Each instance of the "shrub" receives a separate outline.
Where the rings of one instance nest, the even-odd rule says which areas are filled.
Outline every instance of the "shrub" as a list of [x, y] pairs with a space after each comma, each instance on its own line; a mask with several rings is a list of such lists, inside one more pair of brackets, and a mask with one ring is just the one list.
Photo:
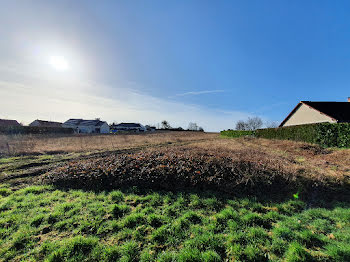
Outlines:
[[318, 144], [325, 147], [338, 147], [342, 148], [346, 147], [350, 147], [350, 123], [319, 123], [315, 124], [311, 124], [294, 126], [283, 127], [279, 128], [272, 128], [260, 129], [255, 131], [255, 136], [257, 137], [271, 139], [282, 139], [300, 141]]
[[350, 123], [343, 123], [335, 124], [327, 123], [324, 123], [316, 125], [317, 129], [316, 143], [317, 143], [323, 146], [330, 147], [350, 147]]
[[255, 132], [256, 131], [251, 131], [235, 130], [225, 130], [220, 132], [221, 136], [227, 137], [238, 138], [236, 137], [249, 136], [254, 136]]
[[315, 139], [317, 135], [317, 130], [316, 128], [317, 124], [312, 124], [310, 125], [305, 125], [291, 126], [279, 128], [269, 128], [256, 130], [255, 135], [257, 137], [271, 139], [284, 139], [289, 140], [302, 141], [312, 143], [316, 143]]
[[9, 127], [4, 126], [0, 127], [0, 134], [12, 134], [10, 135], [19, 134], [73, 134], [74, 132], [75, 131], [71, 128], [55, 127], [45, 127], [25, 126], [11, 126]]

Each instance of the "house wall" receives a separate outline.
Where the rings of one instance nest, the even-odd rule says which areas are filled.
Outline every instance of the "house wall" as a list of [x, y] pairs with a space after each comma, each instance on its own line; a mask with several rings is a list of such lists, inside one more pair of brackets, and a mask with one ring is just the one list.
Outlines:
[[[108, 133], [110, 132], [109, 124], [105, 123], [101, 126], [90, 126], [78, 125], [80, 126], [64, 124], [63, 123], [62, 127], [71, 128], [73, 128], [74, 129], [76, 133]], [[100, 131], [98, 132], [97, 131], [97, 129], [100, 129]]]
[[78, 126], [79, 132], [82, 133], [93, 133], [95, 127], [93, 126]]
[[283, 126], [289, 126], [305, 124], [318, 123], [325, 122], [336, 123], [336, 121], [331, 118], [308, 106], [304, 104], [302, 104], [292, 116], [285, 122]]
[[[110, 129], [109, 130], [109, 125], [106, 123], [105, 123], [101, 126], [79, 126], [80, 133], [105, 133], [109, 133]], [[97, 132], [97, 129], [100, 129], [99, 132]]]
[[100, 133], [110, 133], [110, 128], [108, 124], [106, 123], [104, 123], [100, 128]]

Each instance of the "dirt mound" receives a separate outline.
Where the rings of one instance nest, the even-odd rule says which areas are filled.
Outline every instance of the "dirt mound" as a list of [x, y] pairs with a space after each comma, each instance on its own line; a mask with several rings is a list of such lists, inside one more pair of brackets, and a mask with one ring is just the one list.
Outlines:
[[309, 179], [301, 170], [293, 169], [290, 164], [281, 158], [270, 159], [266, 153], [246, 150], [231, 152], [221, 152], [209, 149], [205, 150], [180, 148], [168, 149], [151, 150], [134, 154], [112, 155], [95, 159], [73, 161], [62, 167], [58, 167], [43, 176], [42, 182], [62, 187], [87, 189], [92, 190], [101, 190], [124, 187], [137, 186], [144, 188], [167, 190], [194, 188], [206, 190], [218, 190], [231, 193], [240, 192], [245, 192], [257, 194], [296, 192], [300, 190], [326, 186], [329, 181]]

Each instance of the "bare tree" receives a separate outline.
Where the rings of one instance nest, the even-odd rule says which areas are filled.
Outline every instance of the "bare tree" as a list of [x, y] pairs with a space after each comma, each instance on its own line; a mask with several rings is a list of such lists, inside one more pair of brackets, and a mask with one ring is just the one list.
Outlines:
[[255, 130], [263, 127], [263, 122], [261, 118], [257, 117], [250, 118], [250, 116], [247, 121], [241, 120], [239, 120], [236, 124], [235, 130]]
[[248, 130], [255, 130], [261, 128], [263, 126], [263, 122], [261, 118], [257, 117], [250, 118], [250, 116], [247, 121]]
[[236, 125], [235, 129], [238, 130], [248, 130], [248, 127], [246, 122], [242, 120], [239, 120], [236, 124]]
[[163, 129], [170, 129], [171, 127], [169, 123], [167, 122], [169, 121], [163, 120], [161, 123]]
[[188, 128], [188, 130], [197, 131], [198, 129], [198, 125], [195, 123], [190, 122]]
[[280, 125], [275, 121], [266, 121], [265, 123], [265, 127], [268, 128], [276, 128]]

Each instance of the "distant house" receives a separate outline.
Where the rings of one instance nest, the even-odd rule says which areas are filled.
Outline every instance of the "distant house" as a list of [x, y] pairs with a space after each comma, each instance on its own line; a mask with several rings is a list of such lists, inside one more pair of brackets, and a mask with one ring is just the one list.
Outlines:
[[117, 132], [122, 131], [143, 132], [147, 131], [146, 127], [142, 125], [139, 123], [119, 123], [121, 124], [112, 125], [111, 127], [111, 131], [113, 132]]
[[0, 127], [15, 127], [22, 126], [16, 121], [18, 120], [16, 120], [0, 119]]
[[350, 98], [348, 98], [348, 102], [322, 102], [302, 101], [298, 103], [298, 104], [281, 123], [279, 127], [305, 124], [320, 123], [324, 122], [335, 123], [350, 122]]
[[37, 120], [39, 119], [33, 121], [33, 122], [29, 124], [29, 126], [44, 127], [62, 127], [62, 123], [58, 122], [49, 121], [41, 120]]
[[153, 126], [146, 125], [145, 127], [147, 131], [152, 132], [153, 132], [157, 129], [155, 128], [157, 127]]
[[62, 124], [62, 127], [68, 128], [72, 128], [74, 129], [76, 133], [109, 133], [110, 131], [109, 124], [108, 126], [107, 122], [96, 119], [97, 120], [92, 120], [74, 119], [70, 119], [68, 120]]

